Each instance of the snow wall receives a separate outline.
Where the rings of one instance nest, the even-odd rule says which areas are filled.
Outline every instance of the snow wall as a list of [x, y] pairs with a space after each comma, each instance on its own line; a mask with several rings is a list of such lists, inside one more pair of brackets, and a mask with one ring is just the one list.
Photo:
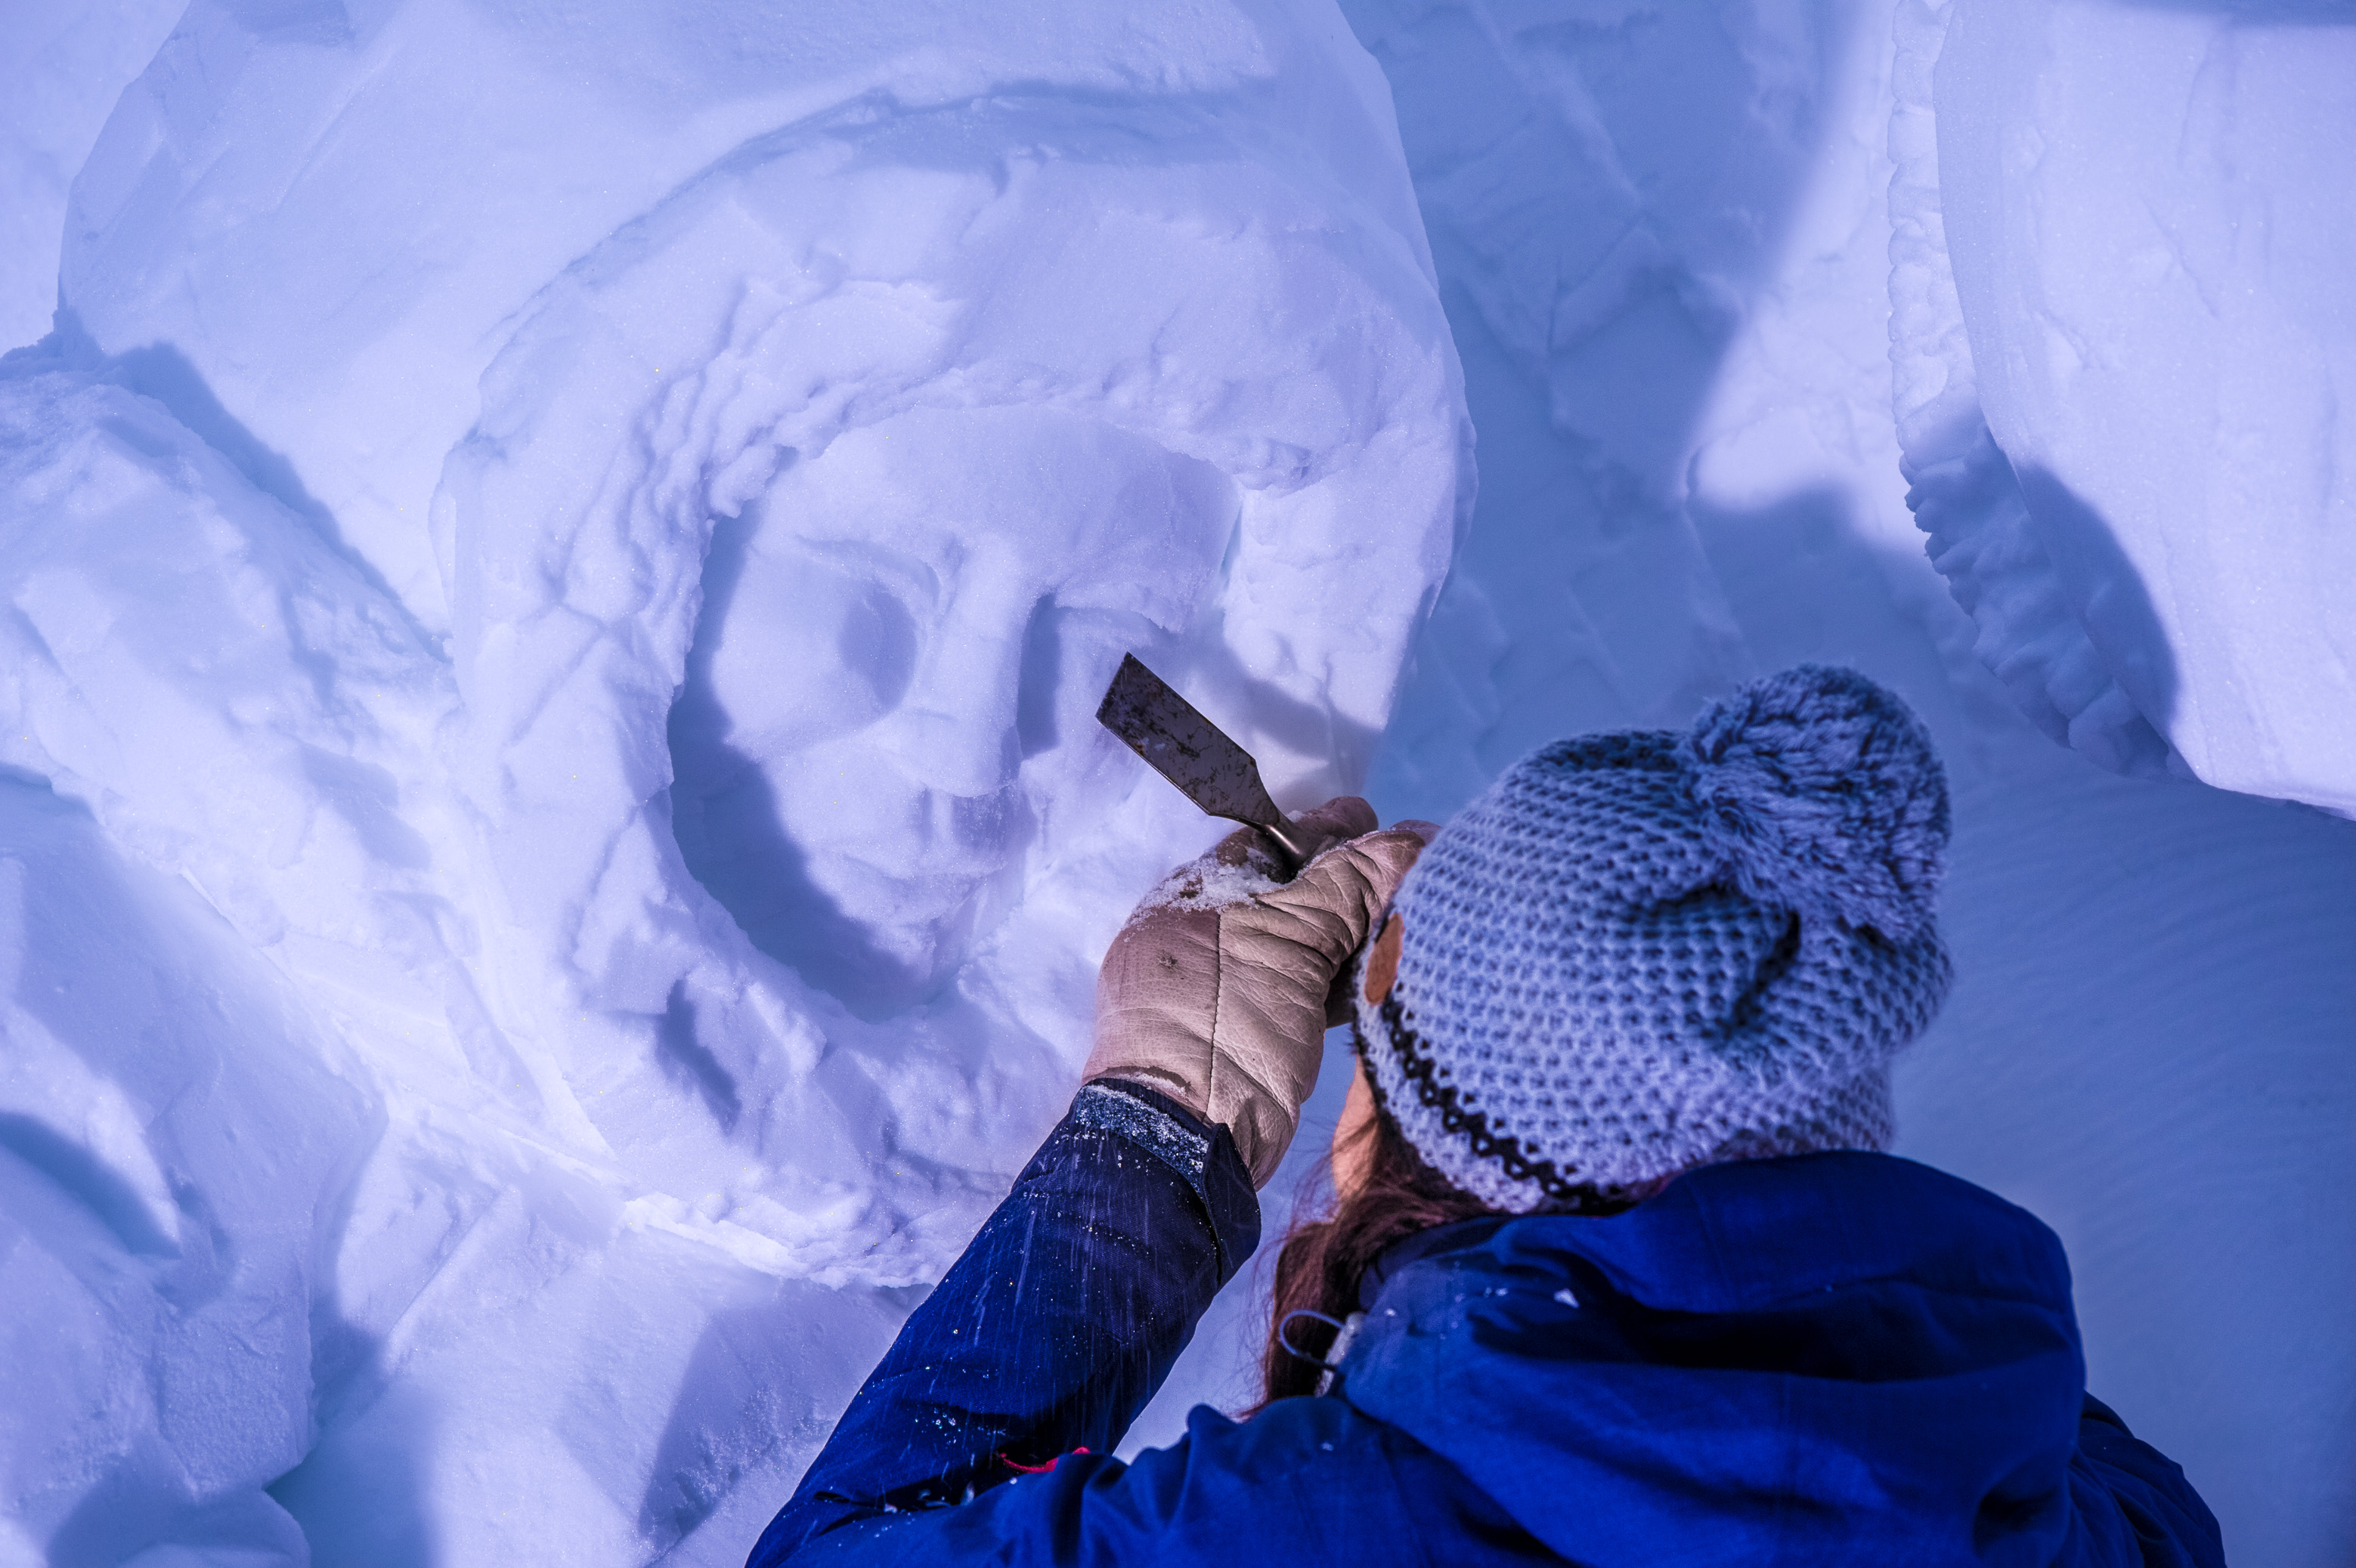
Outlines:
[[2040, 729], [2123, 772], [2186, 772], [2213, 784], [2356, 814], [2356, 203], [2348, 197], [2356, 129], [2356, 8], [2334, 0], [2158, 5], [2107, 0], [1957, 0], [1904, 6], [1893, 336], [1901, 433], [1914, 503], [1939, 566], [1979, 626], [1980, 653]]
[[0, 0], [0, 347], [30, 344], [49, 331], [57, 298], [59, 252], [70, 188], [123, 88], [142, 71], [187, 5], [184, 0]]
[[65, 213], [56, 330], [0, 374], [0, 906], [9, 1011], [0, 1098], [1, 1561], [80, 1563], [738, 1562], [903, 1313], [945, 1266], [1069, 1098], [1103, 943], [1141, 890], [1218, 832], [1092, 722], [1109, 672], [1133, 648], [1247, 741], [1293, 806], [1358, 784], [1472, 498], [1462, 389], [1382, 77], [1329, 2], [978, 8], [198, 3], [105, 119]]
[[[337, 717], [311, 731], [325, 778], [239, 806], [269, 776], [244, 749], [296, 683], [240, 685], [244, 635], [185, 635], [197, 573], [134, 579], [185, 531], [227, 539], [209, 503], [172, 503], [201, 524], [128, 529], [112, 565], [118, 642], [155, 621], [156, 651], [230, 715], [177, 789], [275, 831], [281, 815], [379, 836], [371, 899], [503, 955], [479, 1032], [435, 988], [486, 963], [321, 981], [230, 919], [177, 838], [28, 767], [1, 816], [0, 947], [14, 955], [0, 1212], [25, 1235], [0, 1266], [11, 1381], [65, 1416], [0, 1429], [14, 1551], [37, 1562], [59, 1520], [139, 1520], [64, 1539], [111, 1563], [166, 1539], [148, 1563], [284, 1561], [358, 1559], [455, 1564], [512, 1555], [733, 1563], [937, 1262], [956, 1248], [1067, 1088], [1087, 964], [1124, 898], [1203, 831], [1143, 784], [1062, 781], [943, 991], [905, 1006], [937, 924], [874, 919], [843, 867], [790, 870], [786, 908], [831, 875], [812, 948], [764, 913], [672, 797], [672, 837], [718, 903], [680, 944], [745, 944], [819, 1058], [782, 1107], [720, 1062], [742, 1035], [695, 990], [635, 1048], [610, 1018], [512, 1022], [560, 951], [601, 953], [633, 887], [557, 936], [534, 932], [498, 875], [463, 690], [402, 707], [398, 658], [338, 654]], [[2094, 768], [2024, 719], [2008, 664], [1926, 560], [1900, 473], [1923, 346], [1965, 344], [1962, 310], [1919, 318], [1933, 75], [1948, 13], [1922, 3], [1349, 0], [1346, 18], [1386, 73], [1481, 443], [1481, 501], [1367, 780], [1386, 813], [1445, 816], [1527, 746], [1582, 727], [1684, 723], [1698, 697], [1804, 656], [1851, 661], [1907, 694], [1937, 732], [1956, 789], [1958, 833], [1945, 917], [1960, 975], [1948, 1011], [1901, 1071], [1901, 1149], [2030, 1205], [2070, 1245], [2094, 1388], [2185, 1466], [2220, 1513], [2235, 1562], [2336, 1568], [2356, 1555], [2356, 833], [2312, 811]], [[863, 709], [905, 639], [854, 539], [783, 536], [757, 504], [715, 527], [700, 613], [665, 734], [680, 778], [796, 781], [711, 714], [768, 700], [806, 735]], [[374, 531], [365, 485], [324, 500], [367, 422], [317, 423], [318, 454], [283, 467], [306, 400], [277, 389], [277, 345], [220, 419], [187, 397], [108, 404], [116, 453], [185, 441], [180, 467], [297, 499], [217, 557], [257, 563], [214, 595], [300, 648], [284, 664], [409, 635], [455, 651], [465, 611], [428, 531], [413, 594], [375, 562], [377, 620], [277, 586], [358, 576]], [[1192, 1400], [1242, 1403], [1260, 1317], [1248, 1287], [1226, 1294], [1131, 1445], [1174, 1437]], [[1188, 669], [1262, 745], [1347, 725], [1274, 690], [1224, 630]], [[391, 228], [421, 290], [468, 234], [437, 214], [516, 153], [492, 135]], [[771, 477], [906, 520], [937, 509], [887, 494], [882, 433]], [[476, 433], [494, 399], [467, 380], [424, 491], [512, 503]], [[43, 529], [115, 530], [125, 470], [94, 465], [42, 479]], [[47, 357], [76, 395], [115, 399], [155, 367], [104, 335]], [[1342, 1075], [1330, 1068], [1269, 1209], [1315, 1185]], [[829, 677], [766, 682], [722, 652], [731, 636], [818, 650]], [[767, 1190], [646, 1177], [649, 1163], [701, 1154], [767, 1168]], [[483, 1088], [506, 1072], [572, 1099], [605, 1147]], [[1358, 635], [1307, 607], [1251, 621], [1220, 600], [1219, 627], [1274, 626], [1298, 645]], [[90, 708], [201, 736], [203, 707], [127, 694]], [[695, 791], [701, 832], [763, 821], [765, 808], [725, 785]], [[550, 224], [586, 181], [490, 205], [497, 225]], [[359, 714], [426, 741], [366, 773]], [[1344, 41], [1254, 19], [1354, 80]], [[1173, 10], [1152, 70], [1174, 72], [1205, 48]], [[461, 361], [492, 364], [517, 329], [490, 313]], [[750, 6], [704, 44], [723, 55], [769, 29]], [[1181, 163], [1141, 118], [1126, 164]], [[975, 653], [1046, 644], [1008, 614]], [[737, 608], [798, 592], [819, 626]], [[454, 352], [430, 323], [385, 363]], [[1055, 742], [1018, 765], [1027, 782], [1078, 740], [1059, 716]], [[760, 1150], [714, 1130], [729, 1115], [775, 1129]], [[1231, 115], [1284, 144], [1284, 104]], [[391, 877], [423, 844], [441, 881]], [[50, 1324], [100, 1313], [59, 1357]], [[1109, 92], [1143, 114], [1159, 74]], [[1189, 111], [1249, 95], [1232, 83], [1185, 100]], [[899, 113], [889, 85], [845, 114]], [[1187, 339], [1215, 369], [1243, 346]], [[1395, 145], [1379, 101], [1365, 140]], [[2200, 20], [2194, 5], [2115, 12]], [[876, 165], [853, 155], [809, 188]]]

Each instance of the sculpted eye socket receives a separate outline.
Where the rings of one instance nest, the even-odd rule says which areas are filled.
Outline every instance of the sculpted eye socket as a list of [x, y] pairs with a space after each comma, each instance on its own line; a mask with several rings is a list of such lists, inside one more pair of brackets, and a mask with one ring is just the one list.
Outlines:
[[864, 682], [873, 695], [879, 714], [897, 706], [905, 693], [915, 670], [919, 637], [917, 624], [900, 597], [880, 583], [869, 583], [854, 601], [843, 604], [836, 630], [836, 647], [843, 667]]
[[903, 589], [926, 593], [930, 574], [915, 562], [866, 559], [889, 554], [866, 546], [841, 547], [796, 539], [757, 507], [717, 524], [704, 577], [705, 603], [671, 726], [676, 765], [685, 786], [701, 772], [699, 755], [717, 748], [739, 754], [735, 761], [772, 757], [859, 731], [892, 712], [906, 697], [923, 644], [923, 624]]

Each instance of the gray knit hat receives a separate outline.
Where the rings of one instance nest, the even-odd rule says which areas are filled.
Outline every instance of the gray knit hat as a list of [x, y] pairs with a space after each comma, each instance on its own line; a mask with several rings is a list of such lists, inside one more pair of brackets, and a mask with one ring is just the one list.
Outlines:
[[1901, 699], [1854, 671], [1805, 665], [1753, 683], [1706, 709], [1688, 731], [1588, 734], [1546, 746], [1512, 768], [1440, 833], [1402, 884], [1354, 985], [1361, 1051], [1378, 1099], [1429, 1163], [1455, 1185], [1501, 1209], [1523, 1212], [1588, 1189], [1636, 1192], [1679, 1170], [1715, 1160], [1825, 1149], [1885, 1147], [1891, 1135], [1889, 1061], [1934, 1016], [1952, 976], [1933, 909], [1950, 825], [1944, 777], [1922, 726]]

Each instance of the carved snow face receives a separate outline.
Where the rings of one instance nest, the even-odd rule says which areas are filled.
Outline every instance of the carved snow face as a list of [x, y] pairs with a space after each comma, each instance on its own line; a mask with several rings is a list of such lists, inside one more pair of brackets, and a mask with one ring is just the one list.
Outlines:
[[758, 500], [716, 528], [686, 687], [671, 718], [674, 828], [690, 867], [759, 946], [858, 1008], [908, 1001], [955, 964], [990, 909], [989, 886], [1033, 837], [1056, 793], [1078, 785], [1075, 741], [1087, 740], [1103, 684], [1124, 651], [1185, 630], [1202, 611], [1237, 513], [1235, 486], [1209, 465], [1087, 418], [1040, 409], [917, 410], [842, 436], [813, 459], [788, 464]]

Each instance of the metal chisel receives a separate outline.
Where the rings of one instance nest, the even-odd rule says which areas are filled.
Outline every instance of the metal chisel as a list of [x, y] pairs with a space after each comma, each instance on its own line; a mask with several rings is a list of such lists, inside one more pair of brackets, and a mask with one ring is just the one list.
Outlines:
[[1258, 827], [1277, 845], [1288, 879], [1309, 859], [1309, 846], [1267, 793], [1254, 758], [1133, 656], [1127, 655], [1114, 677], [1098, 712], [1098, 720], [1208, 815]]

